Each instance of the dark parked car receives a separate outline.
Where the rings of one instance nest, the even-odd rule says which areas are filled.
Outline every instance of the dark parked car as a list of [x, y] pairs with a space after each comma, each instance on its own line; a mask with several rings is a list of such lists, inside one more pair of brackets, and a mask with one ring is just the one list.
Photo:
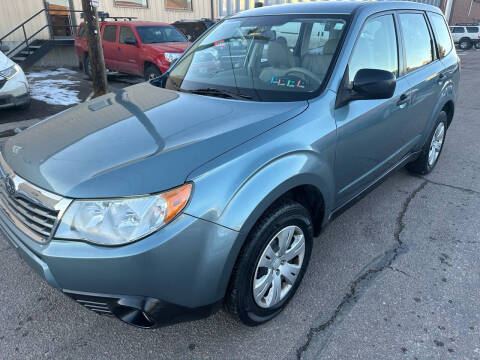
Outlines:
[[174, 26], [184, 34], [190, 41], [194, 41], [198, 38], [210, 27], [216, 23], [213, 20], [205, 18], [197, 20], [183, 20], [177, 21], [171, 24]]
[[240, 13], [222, 21], [202, 35], [162, 77], [112, 93], [81, 104], [32, 127], [9, 139], [1, 148], [0, 227], [19, 253], [48, 283], [96, 313], [114, 315], [131, 325], [152, 327], [209, 315], [221, 305], [247, 325], [258, 325], [278, 315], [294, 295], [306, 271], [314, 243], [322, 227], [397, 168], [405, 166], [414, 174], [427, 174], [436, 166], [454, 113], [459, 81], [459, 61], [444, 17], [437, 7], [410, 2], [312, 2], [259, 8]]

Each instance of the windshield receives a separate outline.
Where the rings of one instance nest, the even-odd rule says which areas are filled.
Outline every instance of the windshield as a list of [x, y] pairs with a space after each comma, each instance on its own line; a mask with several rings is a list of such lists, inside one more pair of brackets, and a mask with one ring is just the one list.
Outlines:
[[270, 16], [228, 19], [220, 23], [208, 32], [188, 50], [184, 56], [177, 62], [169, 73], [165, 86], [170, 89], [200, 93], [205, 95], [229, 97], [228, 94], [259, 101], [291, 101], [311, 98], [321, 87], [326, 77], [345, 28], [347, 17], [340, 15], [321, 16], [317, 15], [281, 15]]
[[137, 31], [141, 39], [144, 44], [164, 43], [169, 42], [186, 42], [187, 40], [178, 30], [173, 27], [169, 26], [137, 26]]

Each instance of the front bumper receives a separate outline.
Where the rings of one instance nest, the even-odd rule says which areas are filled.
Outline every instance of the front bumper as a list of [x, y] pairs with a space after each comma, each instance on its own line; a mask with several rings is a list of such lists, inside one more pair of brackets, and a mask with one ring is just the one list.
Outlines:
[[143, 327], [154, 327], [207, 316], [215, 311], [224, 296], [228, 282], [232, 265], [228, 260], [233, 249], [238, 233], [225, 227], [184, 214], [180, 216], [167, 226], [148, 237], [135, 243], [118, 247], [102, 247], [80, 242], [53, 240], [46, 244], [40, 244], [30, 239], [14, 225], [4, 212], [0, 209], [0, 228], [23, 259], [52, 286], [57, 288], [83, 305], [97, 312], [115, 316], [130, 324]]

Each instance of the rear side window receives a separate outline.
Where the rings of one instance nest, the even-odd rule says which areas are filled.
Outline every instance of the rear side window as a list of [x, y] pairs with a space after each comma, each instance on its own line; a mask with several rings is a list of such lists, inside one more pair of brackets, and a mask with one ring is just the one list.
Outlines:
[[86, 36], [86, 26], [87, 25], [84, 24], [80, 25], [77, 36], [80, 38], [85, 38]]
[[446, 24], [444, 19], [441, 15], [433, 13], [429, 13], [429, 17], [434, 33], [437, 43], [438, 52], [441, 59], [450, 52], [452, 48], [452, 44], [450, 35]]
[[429, 30], [423, 15], [418, 13], [399, 13], [399, 19], [402, 31], [406, 56], [407, 72], [417, 69], [433, 61], [433, 54], [432, 43]]
[[105, 26], [103, 34], [103, 40], [109, 42], [114, 42], [116, 41], [117, 27], [116, 25], [108, 25], [106, 26]]
[[131, 38], [136, 39], [136, 38], [132, 29], [126, 26], [121, 26], [120, 29], [119, 42], [122, 44], [124, 44], [126, 39], [129, 38]]
[[466, 27], [468, 33], [478, 33], [479, 31], [479, 27]]
[[464, 33], [465, 31], [463, 27], [452, 27], [452, 33]]
[[398, 55], [397, 40], [394, 22], [392, 15], [384, 15], [368, 20], [363, 27], [360, 33], [351, 56], [348, 69], [349, 73], [349, 82], [352, 82], [358, 70], [366, 68], [384, 70], [391, 72], [398, 77]]

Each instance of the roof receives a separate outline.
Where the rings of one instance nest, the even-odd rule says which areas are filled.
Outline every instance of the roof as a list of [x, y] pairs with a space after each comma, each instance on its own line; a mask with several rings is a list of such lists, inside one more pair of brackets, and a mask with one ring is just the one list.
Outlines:
[[171, 26], [170, 24], [162, 22], [139, 21], [131, 20], [133, 21], [118, 20], [120, 21], [109, 20], [105, 19], [107, 20], [100, 23], [105, 24], [110, 24], [127, 25], [129, 24], [135, 26]]
[[271, 15], [294, 14], [351, 14], [359, 8], [368, 12], [375, 12], [393, 9], [410, 9], [427, 10], [437, 12], [441, 12], [439, 8], [432, 6], [410, 1], [320, 1], [316, 2], [306, 2], [262, 7], [244, 11], [231, 16], [235, 17]]

